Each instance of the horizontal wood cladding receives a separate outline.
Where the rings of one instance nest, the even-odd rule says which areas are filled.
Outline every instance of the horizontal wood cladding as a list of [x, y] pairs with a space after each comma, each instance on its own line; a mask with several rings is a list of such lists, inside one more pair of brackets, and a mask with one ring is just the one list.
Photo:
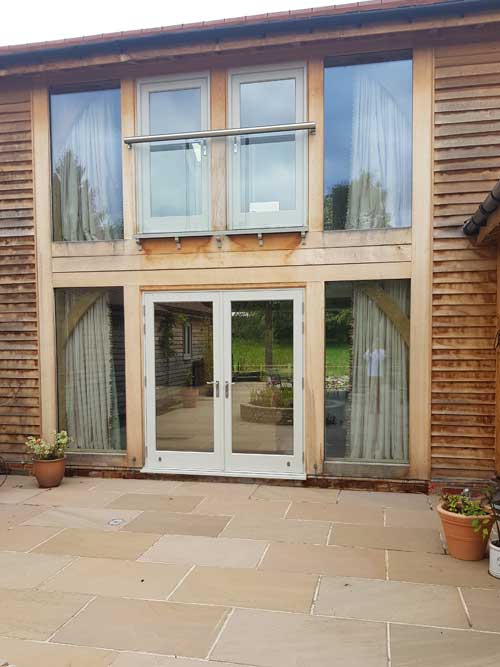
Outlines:
[[40, 426], [38, 360], [37, 305], [33, 196], [32, 144], [31, 123], [31, 97], [29, 91], [0, 92], [0, 455], [9, 462], [16, 462], [23, 459], [25, 438], [29, 435], [38, 433]]
[[463, 237], [462, 226], [500, 177], [500, 73], [498, 66], [500, 46], [485, 44], [441, 48], [435, 51], [433, 202], [434, 206], [433, 253], [431, 452], [433, 478], [489, 479], [495, 470], [496, 355], [494, 345], [497, 323], [497, 247], [477, 245], [476, 240]]

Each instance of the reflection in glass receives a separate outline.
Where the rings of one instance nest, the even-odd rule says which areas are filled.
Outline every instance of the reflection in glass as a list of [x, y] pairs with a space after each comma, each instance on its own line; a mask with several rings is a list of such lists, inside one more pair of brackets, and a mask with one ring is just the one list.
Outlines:
[[293, 455], [293, 301], [234, 301], [232, 305], [232, 451], [236, 453], [279, 454]]
[[[187, 217], [202, 214], [202, 154], [205, 150], [205, 145], [201, 140], [150, 144], [149, 148], [150, 174], [150, 208], [152, 217]], [[154, 134], [164, 134], [202, 130], [201, 107], [201, 88], [176, 89], [149, 93], [149, 133]]]
[[387, 280], [383, 281], [326, 283], [325, 337], [326, 347], [325, 371], [325, 458], [336, 458], [354, 461], [381, 461], [408, 462], [408, 413], [410, 282], [406, 280]]
[[123, 290], [119, 288], [64, 288], [55, 290], [56, 308], [58, 396], [59, 429], [67, 430], [73, 439], [72, 448], [87, 450], [122, 450], [126, 449], [125, 434], [125, 364]]
[[[265, 213], [296, 209], [296, 138], [294, 133], [289, 134], [269, 134], [243, 137], [240, 141], [240, 212]], [[288, 79], [240, 83], [240, 123], [242, 127], [253, 127], [267, 125], [284, 124], [296, 122], [296, 83], [294, 78]]]
[[[211, 302], [173, 302], [169, 303], [155, 303], [154, 312], [156, 407], [156, 450], [200, 452], [214, 452], [213, 357], [213, 308]], [[188, 331], [189, 341], [185, 340]]]
[[401, 60], [342, 66], [326, 67], [324, 88], [325, 102], [324, 229], [366, 229], [411, 226], [412, 130], [412, 60]]
[[118, 89], [51, 94], [51, 107], [52, 196], [53, 216], [53, 237], [55, 241], [86, 241], [109, 240], [123, 238], [120, 93]]

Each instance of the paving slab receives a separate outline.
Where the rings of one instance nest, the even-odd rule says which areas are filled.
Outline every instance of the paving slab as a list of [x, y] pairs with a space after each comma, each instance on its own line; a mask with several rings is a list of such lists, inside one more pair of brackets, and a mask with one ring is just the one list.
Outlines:
[[321, 544], [326, 544], [331, 525], [330, 523], [318, 521], [303, 521], [291, 519], [265, 519], [258, 517], [237, 515], [221, 533], [221, 537], [232, 537], [281, 542]]
[[227, 499], [216, 497], [207, 497], [195, 508], [194, 512], [209, 515], [228, 515], [232, 516], [236, 515], [253, 516], [265, 518], [283, 518], [290, 505], [287, 500], [277, 501], [271, 501], [247, 499], [235, 500], [228, 501]]
[[395, 550], [436, 553], [444, 555], [444, 551], [438, 530], [419, 528], [387, 527], [366, 526], [343, 524], [335, 524], [329, 539], [329, 544], [333, 544], [345, 546], [357, 546]]
[[25, 521], [23, 525], [34, 526], [52, 526], [62, 528], [73, 528], [107, 530], [114, 531], [119, 530], [141, 514], [141, 510], [125, 510], [69, 507], [57, 507], [52, 509], [38, 508], [41, 512]]
[[252, 483], [216, 482], [181, 482], [175, 489], [175, 495], [186, 495], [216, 497], [220, 499], [225, 498], [232, 500], [238, 500], [247, 499], [257, 490], [257, 485]]
[[466, 631], [399, 625], [390, 625], [390, 640], [392, 660], [392, 667], [497, 667], [500, 653], [500, 635], [475, 632], [471, 630]]
[[146, 534], [136, 532], [132, 533], [122, 531], [118, 532], [113, 532], [85, 529], [77, 529], [67, 528], [35, 549], [33, 553], [62, 554], [100, 558], [114, 558], [126, 560], [135, 560], [154, 544], [160, 535]]
[[44, 508], [29, 505], [17, 504], [0, 504], [0, 528], [8, 528], [14, 525], [18, 525], [29, 519], [34, 517], [44, 511]]
[[110, 503], [108, 507], [117, 509], [130, 510], [161, 510], [173, 512], [180, 512], [184, 513], [191, 512], [205, 498], [202, 496], [174, 496], [167, 494], [139, 493], [126, 493]]
[[332, 503], [308, 502], [293, 502], [286, 516], [289, 519], [315, 520], [330, 521], [351, 524], [358, 524], [380, 526], [384, 526], [384, 513], [382, 508], [372, 508], [368, 506], [357, 506], [351, 507], [347, 505]]
[[187, 577], [173, 595], [171, 599], [178, 602], [207, 604], [277, 610], [295, 612], [309, 612], [318, 580], [317, 576], [282, 572], [278, 577], [274, 572], [251, 569], [208, 567], [196, 567]]
[[10, 528], [0, 528], [0, 551], [15, 551], [26, 552], [58, 533], [60, 528], [33, 526], [14, 526]]
[[237, 609], [230, 618], [211, 655], [211, 659], [261, 667], [387, 667], [386, 643], [386, 629], [384, 624], [316, 617], [309, 615]]
[[162, 537], [147, 551], [140, 557], [140, 561], [206, 566], [225, 567], [238, 567], [249, 568], [256, 567], [260, 561], [268, 545], [265, 541], [184, 535], [167, 535]]
[[[234, 663], [214, 661], [210, 661], [195, 659], [161, 656], [157, 655], [149, 655], [141, 653], [134, 653], [127, 652], [119, 654], [115, 662], [113, 662], [113, 667], [243, 667]], [[245, 665], [245, 667], [256, 667], [251, 665]]]
[[341, 490], [339, 497], [339, 503], [343, 504], [347, 503], [353, 506], [361, 504], [367, 504], [373, 507], [387, 507], [413, 509], [428, 509], [429, 505], [428, 497], [424, 494], [382, 492], [355, 490]]
[[500, 589], [494, 590], [487, 590], [462, 588], [462, 593], [471, 618], [472, 627], [477, 630], [491, 631], [500, 633]]
[[388, 551], [388, 571], [389, 579], [401, 581], [458, 586], [500, 589], [500, 580], [496, 579], [488, 574], [488, 563], [486, 558], [481, 561], [470, 562], [458, 560], [446, 555], [396, 551]]
[[52, 641], [59, 643], [132, 651], [156, 653], [164, 655], [205, 658], [214, 643], [227, 616], [228, 610], [223, 607], [181, 604], [177, 603], [109, 598], [97, 598], [83, 611], [57, 632]]
[[113, 664], [118, 655], [114, 652], [103, 650], [50, 644], [45, 642], [0, 638], [0, 665], [4, 657], [12, 665], [19, 667], [64, 667], [108, 667]]
[[70, 556], [56, 555], [49, 555], [38, 553], [6, 552], [0, 552], [0, 588], [19, 589], [28, 589], [36, 587], [49, 578], [53, 576], [74, 559]]
[[461, 628], [469, 628], [468, 622], [457, 588], [443, 586], [386, 581], [382, 580], [339, 577], [324, 577], [321, 581], [318, 595], [314, 608], [314, 614], [377, 621], [395, 621], [404, 623]]
[[23, 502], [27, 504], [31, 504], [39, 506], [51, 506], [55, 507], [59, 506], [85, 508], [103, 508], [121, 495], [121, 492], [104, 491], [70, 486], [68, 487], [63, 485], [53, 489], [49, 489], [43, 493], [34, 495]]
[[271, 485], [260, 485], [256, 491], [252, 495], [253, 499], [297, 501], [307, 502], [336, 503], [339, 495], [339, 491], [335, 489], [324, 489], [312, 487], [302, 487]]
[[0, 489], [0, 506], [3, 504], [13, 504], [24, 503], [30, 500], [34, 502], [35, 497], [40, 498], [47, 492], [37, 487], [15, 487], [17, 486], [8, 487], [2, 486]]
[[385, 555], [383, 550], [330, 546], [324, 546], [301, 544], [271, 543], [259, 568], [278, 571], [306, 573], [335, 576], [352, 576], [384, 579], [386, 570]]
[[64, 623], [71, 618], [90, 600], [90, 596], [61, 593], [55, 593], [36, 590], [20, 590], [0, 589], [0, 636], [21, 639], [46, 640]]
[[42, 590], [83, 593], [94, 595], [161, 600], [167, 598], [176, 586], [190, 569], [186, 566], [150, 563], [112, 559], [94, 558], [79, 558], [57, 575], [41, 586]]
[[131, 532], [186, 535], [214, 536], [218, 536], [231, 519], [231, 516], [215, 516], [178, 513], [159, 511], [144, 511], [140, 516], [125, 526], [124, 531]]

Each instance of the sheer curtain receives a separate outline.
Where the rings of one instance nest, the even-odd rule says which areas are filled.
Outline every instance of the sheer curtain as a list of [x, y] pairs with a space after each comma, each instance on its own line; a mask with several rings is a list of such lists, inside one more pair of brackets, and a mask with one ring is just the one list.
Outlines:
[[60, 234], [63, 241], [81, 241], [110, 240], [122, 236], [121, 185], [121, 158], [117, 128], [115, 91], [98, 91], [93, 93], [87, 93], [88, 98], [68, 133], [54, 165], [55, 189], [55, 215], [59, 218]]
[[67, 338], [65, 348], [65, 390], [67, 429], [78, 448], [94, 450], [120, 449], [120, 430], [115, 373], [112, 351], [112, 336], [110, 303], [108, 295], [92, 294], [83, 308], [81, 299], [77, 294], [68, 291], [65, 301], [65, 321], [71, 324], [77, 320]]
[[402, 111], [389, 91], [375, 78], [369, 78], [366, 73], [357, 72], [355, 76], [352, 136], [352, 157], [346, 225], [346, 229], [367, 229], [391, 227], [407, 227], [411, 225], [411, 122]]
[[409, 351], [408, 342], [410, 303], [410, 286], [408, 281], [392, 280], [383, 282], [383, 289], [364, 288], [362, 284], [353, 288], [353, 302], [352, 387], [350, 401], [349, 437], [350, 445], [348, 457], [355, 460], [376, 461], [385, 460], [408, 461], [408, 420], [409, 408], [408, 395]]

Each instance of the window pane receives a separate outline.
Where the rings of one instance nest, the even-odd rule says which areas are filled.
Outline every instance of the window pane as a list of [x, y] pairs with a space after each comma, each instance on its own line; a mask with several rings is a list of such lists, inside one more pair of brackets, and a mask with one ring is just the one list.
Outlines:
[[[203, 163], [206, 150], [205, 142], [198, 140], [150, 144], [143, 149], [148, 151], [150, 180], [149, 204], [150, 214], [152, 218], [182, 218], [200, 216], [203, 212]], [[202, 88], [192, 87], [150, 92], [148, 96], [149, 106], [149, 134], [164, 134], [202, 130]], [[180, 231], [185, 231], [185, 224], [181, 221]]]
[[53, 216], [53, 238], [57, 241], [86, 241], [109, 240], [123, 238], [120, 94], [119, 89], [51, 94], [51, 125]]
[[[240, 140], [240, 177], [241, 181], [239, 206], [241, 213], [264, 213], [295, 210], [296, 206], [296, 142], [294, 133], [284, 134], [249, 135]], [[294, 78], [286, 79], [244, 83], [240, 84], [240, 126], [247, 127], [292, 123], [296, 122], [296, 83]]]
[[385, 281], [326, 283], [325, 335], [326, 347], [325, 372], [325, 457], [353, 461], [372, 462], [377, 461], [408, 462], [408, 410], [410, 282], [406, 280], [389, 280]]
[[67, 430], [73, 439], [72, 448], [86, 450], [122, 450], [126, 449], [125, 434], [125, 365], [123, 293], [122, 288], [65, 288], [55, 290], [56, 302], [59, 428]]
[[412, 114], [412, 62], [408, 60], [392, 61], [325, 68], [325, 98], [324, 229], [366, 229], [411, 226]]

